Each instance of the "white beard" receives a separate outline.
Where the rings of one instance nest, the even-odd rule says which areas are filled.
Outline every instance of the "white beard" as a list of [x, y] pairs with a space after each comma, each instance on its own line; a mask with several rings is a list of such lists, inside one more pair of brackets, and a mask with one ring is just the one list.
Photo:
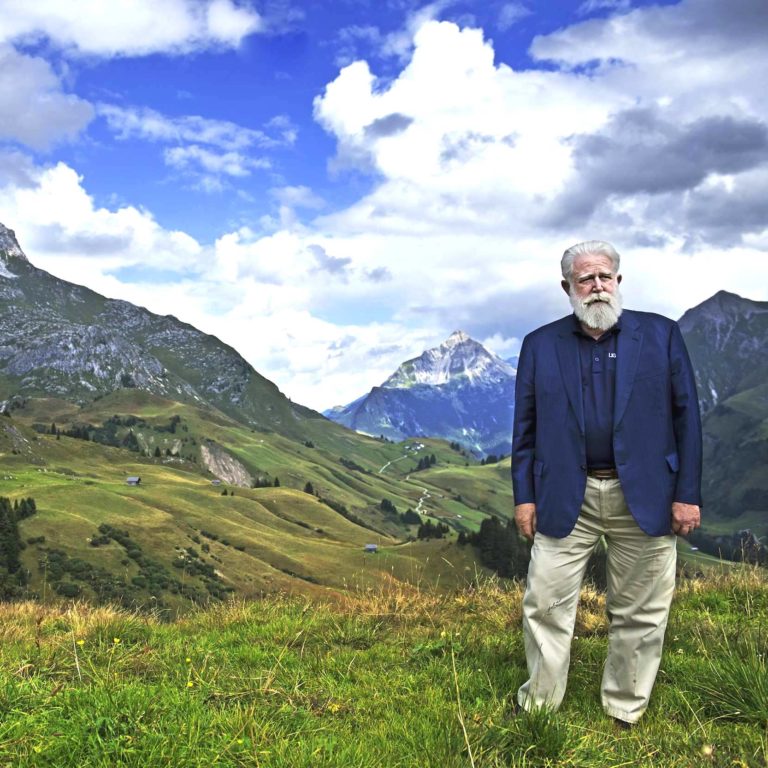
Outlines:
[[571, 305], [578, 320], [589, 328], [606, 331], [614, 326], [622, 313], [622, 297], [617, 285], [613, 294], [603, 292], [592, 294], [582, 299], [575, 295], [572, 290], [568, 291]]

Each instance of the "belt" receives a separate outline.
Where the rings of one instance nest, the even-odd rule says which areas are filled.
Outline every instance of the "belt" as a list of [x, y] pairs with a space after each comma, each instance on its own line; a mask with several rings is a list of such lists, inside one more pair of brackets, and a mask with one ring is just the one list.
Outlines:
[[614, 467], [609, 468], [603, 468], [587, 469], [587, 475], [600, 480], [617, 479], [619, 477], [617, 469]]

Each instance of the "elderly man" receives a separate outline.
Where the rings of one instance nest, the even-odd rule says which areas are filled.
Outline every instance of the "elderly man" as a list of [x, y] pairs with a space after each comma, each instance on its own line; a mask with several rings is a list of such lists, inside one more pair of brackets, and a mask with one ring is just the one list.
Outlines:
[[529, 678], [517, 692], [520, 707], [559, 707], [565, 692], [577, 603], [586, 564], [601, 536], [607, 544], [607, 611], [610, 623], [607, 657], [600, 690], [603, 707], [620, 727], [631, 727], [646, 710], [660, 660], [675, 579], [676, 535], [686, 535], [700, 524], [701, 426], [694, 377], [678, 324], [659, 315], [622, 309], [618, 253], [608, 242], [590, 241], [569, 247], [561, 260], [563, 283], [574, 313], [538, 329], [525, 337], [520, 354], [516, 385], [512, 464], [516, 525], [533, 543], [523, 608], [523, 627]]

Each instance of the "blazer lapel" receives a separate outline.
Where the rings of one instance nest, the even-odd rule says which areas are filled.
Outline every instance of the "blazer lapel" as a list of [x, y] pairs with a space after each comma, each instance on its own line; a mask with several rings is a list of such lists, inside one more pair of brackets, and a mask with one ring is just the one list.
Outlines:
[[614, 427], [620, 423], [629, 400], [637, 369], [642, 341], [642, 333], [637, 322], [627, 322], [617, 336], [617, 363], [615, 385]]
[[575, 414], [582, 434], [585, 432], [585, 426], [581, 388], [581, 370], [578, 344], [572, 330], [566, 329], [560, 332], [557, 341], [557, 354], [562, 378], [570, 404]]

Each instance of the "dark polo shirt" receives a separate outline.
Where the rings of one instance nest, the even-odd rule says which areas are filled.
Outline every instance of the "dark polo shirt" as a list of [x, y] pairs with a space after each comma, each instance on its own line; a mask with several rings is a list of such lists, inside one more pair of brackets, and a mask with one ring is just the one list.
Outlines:
[[613, 419], [615, 399], [615, 383], [617, 344], [617, 335], [621, 329], [621, 319], [597, 340], [582, 331], [578, 319], [573, 314], [574, 332], [578, 339], [581, 370], [582, 391], [586, 436], [586, 451], [587, 465], [591, 469], [615, 467], [613, 445]]

